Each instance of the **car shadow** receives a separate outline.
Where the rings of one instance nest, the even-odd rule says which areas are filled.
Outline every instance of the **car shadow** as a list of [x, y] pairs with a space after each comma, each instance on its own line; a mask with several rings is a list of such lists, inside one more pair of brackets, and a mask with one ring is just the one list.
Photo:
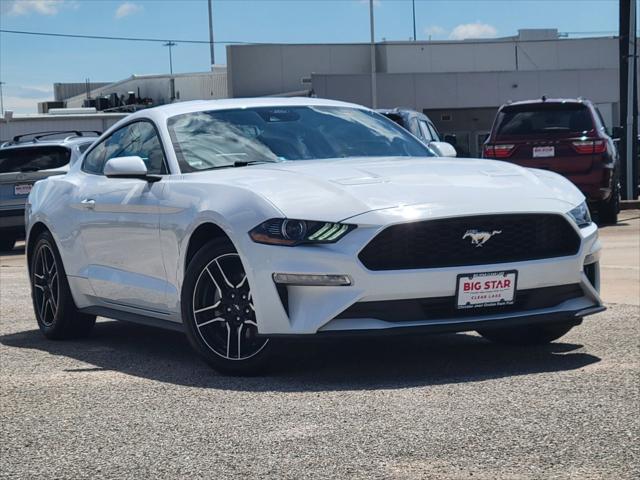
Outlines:
[[560, 342], [540, 347], [508, 347], [491, 344], [477, 335], [463, 334], [312, 340], [302, 340], [281, 342], [268, 373], [259, 377], [231, 377], [218, 374], [198, 358], [182, 334], [148, 327], [113, 321], [100, 321], [89, 339], [66, 341], [46, 340], [37, 329], [0, 336], [0, 343], [8, 347], [38, 350], [75, 359], [93, 366], [64, 370], [78, 375], [78, 379], [91, 372], [114, 371], [162, 382], [186, 386], [241, 391], [325, 391], [367, 389], [393, 389], [428, 385], [473, 382], [502, 377], [578, 369], [600, 361], [599, 357], [580, 351], [581, 345]]
[[25, 245], [22, 241], [16, 245], [13, 249], [5, 251], [0, 251], [0, 256], [15, 256], [24, 255], [25, 253]]

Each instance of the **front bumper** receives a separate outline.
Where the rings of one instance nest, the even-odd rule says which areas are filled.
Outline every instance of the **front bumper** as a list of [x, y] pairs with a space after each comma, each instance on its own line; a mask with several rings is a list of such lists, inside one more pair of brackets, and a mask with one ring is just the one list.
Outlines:
[[[252, 286], [252, 292], [261, 335], [300, 335], [337, 333], [404, 333], [417, 330], [440, 331], [464, 331], [493, 326], [554, 321], [579, 321], [584, 316], [600, 311], [603, 305], [599, 295], [599, 270], [597, 261], [601, 247], [597, 235], [597, 227], [593, 224], [579, 231], [582, 241], [578, 253], [572, 256], [521, 262], [456, 267], [387, 271], [372, 271], [365, 268], [358, 259], [358, 253], [382, 227], [361, 225], [336, 244], [316, 246], [280, 247], [256, 244], [249, 240], [239, 249]], [[541, 309], [513, 310], [503, 313], [451, 316], [436, 318], [427, 315], [406, 321], [390, 321], [378, 318], [348, 318], [342, 314], [358, 302], [380, 302], [455, 296], [457, 276], [463, 273], [518, 270], [517, 291], [577, 284], [583, 294]], [[313, 275], [348, 275], [352, 282], [350, 286], [315, 286], [277, 285], [273, 279], [273, 273], [291, 273]], [[585, 269], [585, 260], [593, 266]]]

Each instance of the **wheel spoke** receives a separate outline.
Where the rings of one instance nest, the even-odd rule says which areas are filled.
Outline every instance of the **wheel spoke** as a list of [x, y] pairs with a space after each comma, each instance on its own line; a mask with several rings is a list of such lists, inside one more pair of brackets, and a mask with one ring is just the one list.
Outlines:
[[242, 341], [241, 332], [244, 324], [240, 324], [237, 329], [237, 358], [240, 359], [241, 357], [241, 339]]
[[246, 282], [247, 278], [246, 274], [245, 274], [242, 279], [235, 287], [237, 289], [241, 288], [244, 283]]
[[39, 314], [42, 321], [44, 322], [44, 309], [46, 302], [46, 300], [43, 294], [41, 301]]
[[231, 333], [231, 329], [229, 324], [227, 323], [225, 323], [225, 325], [227, 329], [227, 336], [226, 353], [226, 357], [229, 358], [230, 358], [230, 351]]
[[218, 283], [215, 279], [212, 273], [208, 267], [208, 266], [205, 268], [210, 278], [214, 284], [217, 290], [219, 296], [222, 296], [222, 292], [220, 287]]
[[219, 299], [217, 302], [213, 304], [206, 307], [204, 307], [194, 311], [195, 314], [197, 314], [213, 309], [217, 308], [221, 303], [221, 302]]
[[198, 328], [208, 325], [212, 323], [219, 322], [225, 322], [225, 319], [221, 317], [217, 317], [212, 319], [211, 319], [198, 324], [197, 323]]
[[220, 264], [218, 259], [215, 259], [215, 262], [214, 262], [217, 266], [219, 271], [228, 287], [233, 288], [234, 288], [234, 286], [229, 280], [229, 279], [222, 268]]

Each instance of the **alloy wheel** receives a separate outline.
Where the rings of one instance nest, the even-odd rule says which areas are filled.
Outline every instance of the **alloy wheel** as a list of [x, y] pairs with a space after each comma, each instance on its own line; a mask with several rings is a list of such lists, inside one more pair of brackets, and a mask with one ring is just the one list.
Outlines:
[[46, 326], [50, 326], [54, 323], [58, 309], [60, 292], [60, 281], [54, 255], [52, 249], [47, 245], [43, 243], [37, 252], [33, 270], [33, 283], [36, 308], [41, 322]]
[[193, 293], [192, 312], [197, 332], [209, 349], [222, 358], [229, 360], [245, 360], [259, 353], [268, 343], [268, 339], [259, 337], [252, 296], [248, 281], [238, 253], [230, 253], [217, 256], [205, 266], [198, 276]]

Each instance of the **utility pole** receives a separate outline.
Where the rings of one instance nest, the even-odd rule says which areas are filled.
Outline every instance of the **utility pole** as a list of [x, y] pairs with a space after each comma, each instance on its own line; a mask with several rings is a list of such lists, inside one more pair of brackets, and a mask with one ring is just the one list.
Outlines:
[[369, 0], [370, 12], [370, 30], [371, 40], [370, 38], [371, 46], [371, 94], [372, 108], [377, 108], [377, 95], [376, 72], [376, 48], [375, 44], [374, 23], [374, 0]]
[[413, 41], [415, 42], [417, 41], [416, 26], [415, 4], [415, 0], [412, 0], [412, 4], [413, 24]]
[[176, 46], [177, 45], [176, 43], [172, 41], [169, 41], [163, 44], [163, 46], [165, 46], [169, 48], [169, 56], [170, 70], [170, 74], [173, 75], [172, 58], [172, 47]]
[[212, 0], [208, 0], [208, 8], [209, 30], [210, 56], [211, 70], [215, 64], [214, 40], [213, 28], [212, 5]]
[[4, 109], [3, 98], [2, 85], [6, 84], [4, 83], [6, 82], [0, 81], [0, 116], [4, 117]]
[[623, 128], [619, 146], [619, 151], [622, 162], [621, 182], [622, 186], [622, 197], [626, 199], [635, 199], [638, 195], [638, 171], [637, 158], [638, 152], [637, 141], [638, 129], [637, 110], [637, 58], [636, 27], [636, 0], [619, 0], [619, 46], [620, 86], [619, 96], [620, 102], [620, 124]]

